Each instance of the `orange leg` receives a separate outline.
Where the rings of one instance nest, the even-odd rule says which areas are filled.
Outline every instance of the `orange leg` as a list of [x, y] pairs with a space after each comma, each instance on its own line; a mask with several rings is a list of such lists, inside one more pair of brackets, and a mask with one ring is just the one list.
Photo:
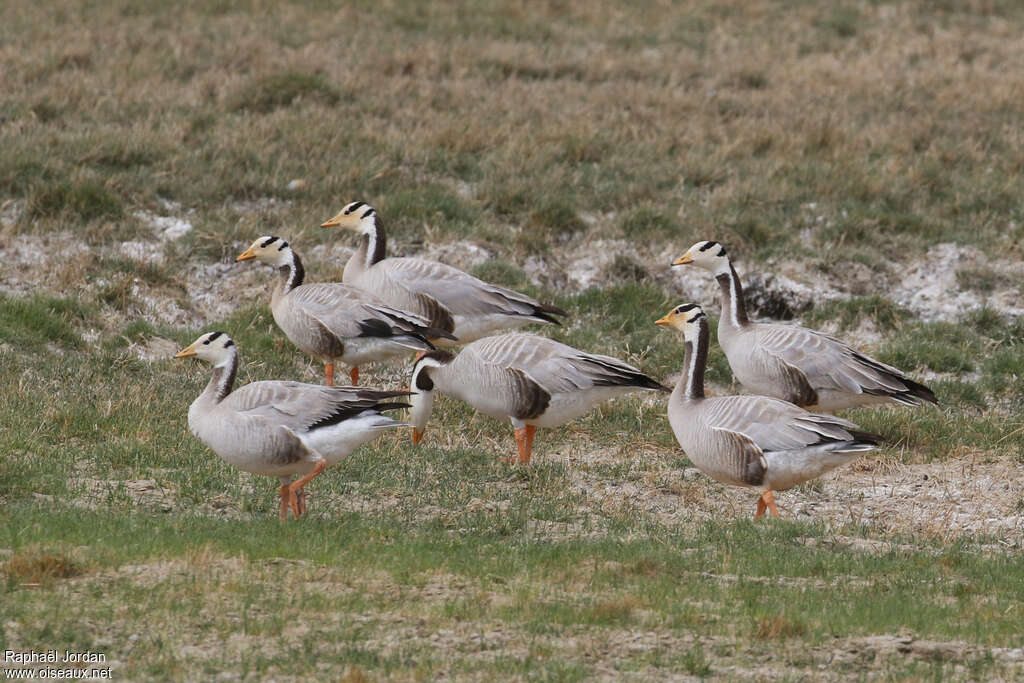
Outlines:
[[[518, 453], [518, 462], [522, 462], [525, 458], [526, 444], [526, 429], [514, 429], [514, 437], [516, 442]], [[516, 459], [512, 458], [512, 462], [516, 462]]]
[[[327, 465], [326, 460], [321, 459], [316, 464], [311, 472], [288, 486], [289, 503], [294, 516], [297, 520], [301, 515], [298, 499], [298, 494], [304, 486], [326, 469]], [[305, 506], [304, 503], [302, 509], [304, 510]]]
[[414, 427], [412, 430], [412, 442], [414, 446], [419, 444], [422, 441], [424, 432], [421, 431]]
[[305, 516], [307, 512], [307, 499], [308, 493], [304, 489], [297, 492], [297, 501], [300, 515]]
[[279, 488], [280, 504], [279, 518], [283, 521], [287, 520], [289, 493], [288, 495], [289, 488], [288, 484], [284, 484]]
[[414, 359], [414, 363], [419, 361], [426, 353], [426, 351], [418, 351], [415, 355]]
[[325, 374], [326, 378], [325, 382], [327, 386], [334, 386], [334, 366], [333, 361], [329, 363], [325, 363]]
[[528, 464], [530, 462], [532, 450], [532, 446], [536, 430], [536, 426], [532, 425], [527, 425], [525, 428], [526, 433], [525, 454], [525, 458], [524, 463]]
[[522, 429], [518, 429], [514, 430], [514, 435], [518, 451], [518, 463], [523, 464], [529, 464], [530, 462], [533, 438], [537, 427], [531, 425], [527, 425]]
[[358, 385], [359, 374], [359, 370], [358, 366], [354, 366], [350, 369], [349, 376], [350, 374], [351, 384], [354, 386]]
[[757, 511], [755, 515], [755, 519], [764, 515], [766, 510], [771, 512], [772, 516], [776, 517], [780, 516], [775, 502], [773, 492], [769, 490], [763, 493], [757, 500]]

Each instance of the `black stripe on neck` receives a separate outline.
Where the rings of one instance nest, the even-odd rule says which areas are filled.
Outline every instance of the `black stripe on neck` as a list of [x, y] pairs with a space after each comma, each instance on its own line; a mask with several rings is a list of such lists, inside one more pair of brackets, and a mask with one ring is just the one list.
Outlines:
[[284, 291], [288, 292], [297, 287], [302, 285], [304, 281], [305, 271], [300, 258], [293, 250], [290, 264], [286, 265], [280, 267], [279, 271], [286, 280]]
[[704, 381], [709, 343], [709, 331], [707, 319], [701, 319], [697, 322], [698, 328], [698, 335], [695, 348], [692, 342], [686, 340], [684, 359], [687, 376], [686, 387], [686, 397], [691, 398], [705, 398]]
[[211, 383], [215, 383], [215, 398], [219, 402], [225, 399], [231, 392], [236, 378], [238, 365], [238, 358], [237, 353], [233, 349], [230, 354], [230, 359], [226, 366], [214, 367], [213, 376]]
[[372, 253], [367, 253], [367, 266], [375, 264], [383, 260], [386, 256], [386, 235], [383, 227], [381, 223], [380, 216], [375, 212], [371, 219], [373, 222], [373, 236], [368, 238], [367, 248], [368, 252], [372, 247]]
[[737, 273], [730, 261], [728, 274], [724, 273], [716, 276], [717, 283], [719, 283], [723, 299], [723, 310], [728, 310], [733, 322], [738, 325], [743, 325], [749, 321], [745, 308], [743, 288]]

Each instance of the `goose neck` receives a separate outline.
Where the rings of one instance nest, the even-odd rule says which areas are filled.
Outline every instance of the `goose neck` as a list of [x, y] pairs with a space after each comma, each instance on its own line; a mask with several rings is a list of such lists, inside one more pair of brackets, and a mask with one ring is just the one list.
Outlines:
[[736, 328], [741, 327], [749, 323], [745, 307], [742, 285], [734, 267], [730, 262], [728, 271], [715, 276], [720, 288], [720, 293], [722, 314], [720, 324], [726, 324]]

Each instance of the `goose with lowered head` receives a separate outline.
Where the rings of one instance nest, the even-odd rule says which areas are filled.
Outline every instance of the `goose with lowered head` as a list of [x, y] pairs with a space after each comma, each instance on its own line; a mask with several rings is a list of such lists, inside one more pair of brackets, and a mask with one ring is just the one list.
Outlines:
[[533, 439], [537, 427], [557, 427], [584, 414], [603, 401], [640, 390], [670, 391], [665, 387], [629, 364], [608, 356], [587, 353], [547, 338], [527, 333], [508, 333], [478, 340], [468, 345], [456, 356], [444, 350], [429, 352], [420, 357], [414, 366], [410, 389], [413, 393], [410, 418], [414, 425], [413, 440], [417, 444], [421, 440], [431, 413], [435, 391], [463, 400], [485, 415], [509, 420], [512, 424], [520, 463], [530, 463]]

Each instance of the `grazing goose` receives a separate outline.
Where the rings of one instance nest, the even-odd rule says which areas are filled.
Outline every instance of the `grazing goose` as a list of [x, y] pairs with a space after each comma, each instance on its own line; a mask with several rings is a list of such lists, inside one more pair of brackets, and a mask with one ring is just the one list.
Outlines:
[[750, 395], [704, 398], [704, 378], [709, 342], [708, 320], [698, 305], [684, 304], [675, 308], [655, 323], [673, 327], [683, 332], [685, 341], [684, 372], [669, 398], [668, 417], [677, 440], [692, 462], [705, 474], [722, 483], [762, 489], [755, 517], [760, 517], [767, 510], [778, 517], [773, 491], [784, 490], [824, 474], [875, 448], [881, 437], [863, 432], [854, 423], [830, 415], [814, 414], [788, 402], [775, 398]]
[[559, 323], [555, 317], [568, 315], [563, 310], [514, 291], [487, 283], [460, 270], [442, 263], [415, 258], [386, 258], [386, 239], [379, 215], [373, 208], [363, 202], [357, 201], [347, 205], [334, 217], [323, 223], [322, 227], [342, 227], [361, 233], [360, 245], [344, 267], [343, 282], [370, 290], [392, 305], [418, 314], [430, 320], [430, 325], [454, 335], [459, 340], [439, 339], [433, 340], [439, 347], [467, 343], [505, 329], [517, 328], [532, 323]]
[[715, 241], [702, 241], [694, 245], [671, 265], [694, 264], [713, 273], [721, 289], [721, 316], [718, 327], [718, 340], [737, 379], [749, 390], [757, 394], [777, 397], [801, 406], [829, 412], [859, 406], [893, 401], [907, 405], [921, 405], [924, 401], [938, 403], [934, 393], [925, 386], [906, 377], [900, 370], [868, 357], [838, 339], [800, 326], [751, 322], [747, 317], [740, 280], [723, 247]]
[[327, 467], [338, 462], [359, 446], [375, 438], [381, 430], [408, 425], [383, 415], [384, 411], [409, 407], [406, 403], [388, 402], [392, 398], [409, 396], [405, 391], [382, 391], [352, 387], [330, 387], [287, 381], [258, 381], [233, 390], [238, 364], [237, 347], [228, 335], [218, 331], [205, 334], [176, 354], [175, 358], [196, 357], [213, 365], [212, 376], [205, 389], [189, 408], [188, 419], [190, 430], [226, 462], [244, 471], [280, 478], [280, 518], [286, 519], [289, 505], [295, 518], [306, 512], [303, 487]]
[[349, 364], [352, 384], [358, 384], [359, 364], [417, 351], [426, 351], [435, 348], [426, 338], [433, 336], [451, 336], [444, 332], [432, 329], [423, 317], [390, 306], [365, 290], [339, 283], [303, 284], [304, 270], [300, 258], [283, 238], [264, 235], [237, 257], [237, 262], [255, 259], [277, 268], [280, 274], [277, 285], [273, 289], [270, 306], [275, 321], [285, 334], [300, 350], [324, 362], [327, 386], [333, 385], [334, 362], [338, 360]]
[[414, 367], [410, 388], [413, 392], [411, 418], [414, 425], [413, 442], [419, 444], [431, 413], [435, 390], [467, 402], [480, 412], [493, 417], [509, 419], [513, 426], [520, 462], [529, 464], [536, 427], [555, 427], [581, 416], [602, 401], [642, 389], [670, 391], [634, 367], [611, 357], [586, 353], [550, 339], [527, 333], [507, 333], [482, 339], [468, 345], [456, 356], [441, 350], [426, 353], [418, 359]]

